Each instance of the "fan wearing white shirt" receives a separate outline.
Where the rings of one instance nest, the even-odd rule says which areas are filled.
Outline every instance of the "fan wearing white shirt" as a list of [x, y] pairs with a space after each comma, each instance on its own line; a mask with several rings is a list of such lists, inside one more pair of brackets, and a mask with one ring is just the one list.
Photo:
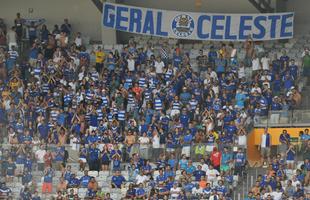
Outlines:
[[202, 193], [203, 195], [203, 189], [198, 187], [200, 186], [199, 185], [195, 185], [197, 186], [193, 188], [192, 191], [192, 195], [193, 195], [197, 197], [199, 197]]
[[206, 164], [204, 159], [202, 158], [201, 157], [200, 164], [202, 166], [202, 170], [205, 171], [207, 171], [209, 168], [207, 164]]
[[137, 185], [142, 184], [140, 183], [144, 184], [149, 180], [148, 176], [144, 175], [146, 174], [139, 173], [136, 177], [135, 180]]
[[154, 65], [155, 67], [156, 74], [163, 74], [163, 72], [165, 65], [163, 61], [162, 61], [160, 57], [157, 57], [157, 58]]
[[292, 186], [296, 188], [298, 184], [299, 186], [301, 184], [299, 180], [297, 178], [295, 174], [292, 179]]
[[230, 42], [229, 47], [231, 50], [230, 56], [231, 60], [232, 58], [236, 58], [237, 54], [237, 49], [235, 48], [233, 43], [231, 43]]
[[217, 171], [219, 170], [214, 169], [212, 165], [210, 165], [208, 170], [206, 170], [206, 176], [207, 176], [209, 181], [213, 182], [216, 181], [218, 175], [219, 175], [221, 174]]
[[262, 91], [258, 84], [259, 83], [256, 83], [251, 90], [251, 93], [254, 93], [255, 91], [260, 94], [262, 93]]
[[133, 55], [130, 54], [128, 59], [127, 60], [127, 66], [128, 70], [132, 72], [135, 71], [135, 60], [133, 59]]
[[246, 133], [244, 129], [245, 128], [240, 128], [238, 134], [238, 145], [244, 148], [246, 147], [247, 143], [247, 138]]
[[176, 183], [175, 183], [171, 189], [170, 188], [171, 199], [177, 199], [179, 195], [181, 192], [181, 188], [177, 186], [179, 185]]
[[153, 151], [152, 157], [154, 158], [158, 158], [160, 153], [160, 138], [156, 130], [153, 132], [152, 143], [152, 153]]
[[75, 39], [75, 43], [78, 48], [80, 48], [82, 45], [82, 41], [81, 34], [82, 33], [78, 32], [76, 38]]
[[264, 56], [264, 57], [261, 58], [262, 69], [265, 70], [269, 70], [270, 66], [270, 59], [266, 53]]
[[271, 192], [270, 194], [273, 198], [273, 200], [281, 200], [282, 199], [283, 191], [282, 193], [278, 187], [276, 190], [276, 191]]
[[252, 61], [252, 71], [255, 73], [259, 70], [261, 69], [261, 63], [258, 57], [255, 56], [257, 55], [254, 55]]
[[211, 79], [212, 77], [213, 79], [213, 81], [218, 80], [218, 77], [216, 72], [212, 70], [211, 66], [210, 68], [209, 66], [207, 74], [208, 73]]
[[138, 140], [140, 145], [140, 151], [141, 157], [147, 159], [148, 157], [148, 147], [149, 147], [148, 145], [150, 144], [150, 140], [147, 136], [146, 132], [145, 131], [141, 137], [140, 136]]
[[37, 160], [38, 166], [38, 170], [44, 170], [44, 155], [46, 154], [46, 150], [45, 150], [43, 145], [41, 145], [40, 149], [35, 152], [35, 156]]
[[241, 62], [239, 67], [238, 68], [238, 78], [241, 79], [245, 77], [245, 67], [243, 62]]

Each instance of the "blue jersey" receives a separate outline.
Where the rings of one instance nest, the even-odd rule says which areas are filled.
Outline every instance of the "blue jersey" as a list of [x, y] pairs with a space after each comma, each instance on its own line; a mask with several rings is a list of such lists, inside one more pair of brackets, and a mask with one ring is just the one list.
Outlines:
[[96, 148], [90, 148], [89, 151], [89, 158], [91, 161], [95, 161], [98, 160], [100, 152], [100, 150]]
[[85, 188], [88, 187], [88, 184], [91, 178], [92, 177], [87, 175], [86, 177], [85, 175], [81, 177], [79, 181], [80, 181], [81, 186]]
[[124, 177], [121, 175], [119, 176], [113, 176], [112, 179], [112, 183], [116, 185], [116, 187], [120, 188], [122, 184], [126, 181]]
[[142, 188], [137, 188], [136, 191], [136, 196], [144, 196], [146, 193], [144, 189]]
[[243, 153], [237, 153], [235, 156], [235, 165], [238, 166], [243, 166], [245, 163], [245, 154]]
[[44, 182], [47, 183], [52, 183], [53, 175], [53, 173], [52, 169], [48, 169], [50, 170], [47, 170], [47, 172], [44, 176]]
[[182, 62], [182, 57], [179, 55], [174, 55], [173, 58], [173, 63], [174, 67], [179, 68]]
[[154, 103], [155, 107], [155, 111], [156, 109], [157, 111], [162, 110], [162, 105], [163, 107], [162, 102], [163, 101], [159, 98], [155, 98]]

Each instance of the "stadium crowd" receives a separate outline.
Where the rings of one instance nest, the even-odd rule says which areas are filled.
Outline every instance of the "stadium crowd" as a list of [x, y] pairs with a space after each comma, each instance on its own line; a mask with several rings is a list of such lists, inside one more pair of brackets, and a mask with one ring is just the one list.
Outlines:
[[[232, 199], [233, 185], [241, 181], [247, 169], [246, 149], [248, 128], [262, 116], [267, 116], [269, 110], [288, 110], [298, 107], [301, 102], [301, 95], [296, 86], [301, 75], [302, 67], [297, 65], [293, 59], [287, 56], [284, 49], [280, 56], [269, 55], [249, 37], [242, 48], [246, 52], [245, 57], [238, 57], [239, 49], [232, 44], [218, 43], [200, 50], [196, 60], [192, 61], [188, 53], [178, 44], [172, 46], [164, 41], [159, 49], [154, 48], [151, 40], [143, 47], [132, 38], [122, 49], [108, 52], [100, 46], [92, 49], [85, 45], [81, 33], [76, 33], [66, 18], [60, 28], [57, 24], [52, 31], [42, 22], [26, 24], [23, 18], [18, 13], [13, 26], [9, 30], [1, 19], [0, 24], [0, 141], [11, 145], [1, 147], [1, 176], [5, 177], [0, 188], [0, 196], [11, 195], [11, 188], [5, 186], [20, 177], [23, 187], [19, 197], [24, 200], [33, 200], [44, 199], [44, 195], [55, 193], [54, 199], [79, 199], [79, 189], [85, 188], [85, 199], [112, 199], [109, 193], [104, 192], [97, 179], [111, 170], [113, 174], [109, 187], [125, 189], [125, 199]], [[273, 159], [270, 154], [270, 137], [267, 129], [261, 147], [263, 155], [267, 158], [261, 163], [269, 166], [266, 175], [259, 176], [247, 199], [306, 199], [306, 195], [309, 190], [309, 134], [307, 130], [301, 136], [306, 156], [300, 168], [288, 175], [286, 169], [295, 169], [296, 151], [285, 134], [282, 139], [285, 154], [279, 154]], [[69, 148], [78, 152], [79, 170], [71, 170]], [[305, 49], [303, 57], [304, 76], [309, 75], [310, 63], [309, 51]], [[42, 189], [34, 182], [32, 173], [37, 170], [42, 171]], [[23, 30], [27, 25], [29, 48], [22, 48]], [[62, 175], [54, 188], [55, 175], [59, 170]], [[78, 171], [83, 171], [84, 176], [78, 177]], [[89, 175], [96, 171], [98, 176]], [[191, 66], [194, 61], [198, 68]], [[123, 171], [128, 173], [125, 178]]]

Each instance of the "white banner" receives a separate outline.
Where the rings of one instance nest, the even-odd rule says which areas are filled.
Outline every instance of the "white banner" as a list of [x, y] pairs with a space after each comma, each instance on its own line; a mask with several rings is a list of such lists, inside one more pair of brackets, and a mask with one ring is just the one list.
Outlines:
[[110, 3], [106, 2], [103, 6], [103, 26], [109, 28], [133, 33], [163, 37], [183, 39], [200, 40], [236, 41], [244, 41], [250, 36], [256, 41], [267, 40], [288, 39], [293, 37], [294, 12], [280, 13], [246, 14], [229, 14], [207, 13], [180, 12], [136, 7]]

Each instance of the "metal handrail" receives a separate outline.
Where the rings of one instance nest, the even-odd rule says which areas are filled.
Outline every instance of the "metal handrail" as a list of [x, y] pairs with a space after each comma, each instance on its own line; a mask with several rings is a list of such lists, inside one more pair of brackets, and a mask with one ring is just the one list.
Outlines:
[[287, 110], [283, 111], [269, 111], [268, 116], [262, 116], [256, 117], [256, 119], [254, 122], [254, 127], [267, 127], [265, 126], [272, 127], [297, 127], [310, 126], [310, 110]]

